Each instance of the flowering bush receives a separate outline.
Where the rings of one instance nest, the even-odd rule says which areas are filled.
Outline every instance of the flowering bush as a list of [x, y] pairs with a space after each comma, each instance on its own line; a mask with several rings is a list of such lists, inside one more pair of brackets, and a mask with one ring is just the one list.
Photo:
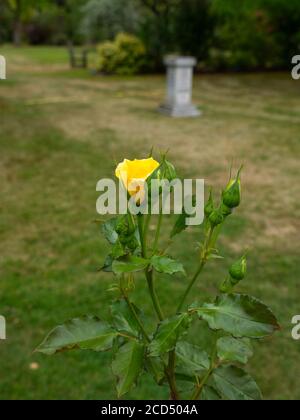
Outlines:
[[113, 42], [109, 41], [100, 44], [98, 48], [98, 70], [107, 74], [130, 75], [139, 73], [143, 67], [145, 56], [145, 48], [142, 42], [135, 36], [123, 33], [119, 33]]
[[[188, 305], [187, 298], [203, 270], [211, 259], [222, 258], [217, 249], [217, 243], [222, 227], [241, 203], [241, 169], [222, 192], [220, 200], [217, 206], [211, 192], [205, 205], [204, 236], [197, 258], [197, 268], [193, 276], [187, 282], [186, 289], [178, 304], [174, 305], [174, 313], [167, 317], [156, 293], [154, 280], [162, 273], [170, 275], [180, 274], [185, 282], [186, 271], [181, 262], [175, 260], [166, 251], [161, 249], [159, 242], [161, 235], [163, 212], [159, 213], [154, 242], [150, 243], [148, 234], [151, 215], [129, 213], [112, 218], [102, 224], [102, 232], [111, 245], [111, 250], [101, 270], [114, 274], [115, 281], [111, 289], [118, 295], [111, 305], [111, 319], [106, 321], [94, 316], [84, 316], [70, 321], [54, 329], [36, 350], [49, 355], [63, 351], [75, 349], [112, 352], [112, 370], [116, 380], [118, 398], [132, 389], [144, 372], [150, 373], [158, 386], [167, 386], [172, 400], [187, 399], [205, 399], [254, 400], [261, 399], [261, 393], [255, 381], [242, 367], [252, 355], [251, 340], [258, 340], [270, 335], [279, 328], [276, 318], [268, 307], [254, 297], [238, 293], [236, 289], [246, 276], [247, 268], [247, 256], [243, 255], [229, 267], [227, 277], [220, 282], [218, 295], [206, 302], [194, 293], [195, 303]], [[172, 181], [177, 177], [174, 166], [164, 157], [159, 163], [152, 158], [147, 159], [121, 162], [116, 169], [116, 174], [132, 198], [137, 192], [129, 187], [130, 181], [137, 179], [147, 185], [155, 179]], [[131, 293], [133, 289], [135, 277], [145, 276], [145, 283], [139, 282], [137, 287], [148, 289], [157, 323], [155, 330], [149, 330], [149, 324], [142, 311], [132, 300]], [[184, 211], [178, 218], [170, 234], [171, 239], [186, 229], [186, 215]], [[212, 338], [209, 352], [198, 343], [203, 342], [202, 323], [208, 324]], [[192, 324], [199, 322], [197, 335], [198, 344], [188, 342], [187, 334]]]

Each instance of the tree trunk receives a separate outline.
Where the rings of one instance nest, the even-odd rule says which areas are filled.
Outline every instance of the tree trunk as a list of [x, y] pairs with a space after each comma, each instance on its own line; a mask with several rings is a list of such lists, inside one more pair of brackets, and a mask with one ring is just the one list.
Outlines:
[[22, 41], [22, 31], [23, 29], [21, 21], [18, 20], [14, 23], [14, 27], [13, 40], [15, 46], [18, 47], [21, 45]]

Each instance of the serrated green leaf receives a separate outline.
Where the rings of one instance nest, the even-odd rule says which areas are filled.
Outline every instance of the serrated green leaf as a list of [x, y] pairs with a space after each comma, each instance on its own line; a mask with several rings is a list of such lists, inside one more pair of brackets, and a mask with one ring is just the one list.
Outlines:
[[162, 361], [161, 358], [157, 357], [147, 357], [145, 363], [145, 365], [147, 370], [152, 376], [156, 383], [160, 385], [162, 384], [165, 377], [164, 366]]
[[180, 272], [184, 274], [185, 274], [185, 271], [183, 266], [181, 263], [174, 260], [168, 257], [155, 255], [151, 259], [151, 263], [154, 269], [159, 272], [162, 273], [169, 274], [171, 275]]
[[112, 264], [114, 260], [111, 254], [109, 254], [105, 259], [105, 260], [102, 267], [101, 267], [100, 271], [108, 272], [112, 272]]
[[166, 353], [174, 349], [178, 340], [186, 333], [191, 321], [190, 316], [186, 314], [181, 314], [165, 320], [159, 325], [157, 330], [154, 336], [154, 338], [149, 347], [151, 357], [152, 356], [158, 356], [162, 354]]
[[114, 245], [113, 245], [111, 253], [111, 256], [114, 260], [119, 258], [127, 254], [123, 246], [119, 240], [118, 239]]
[[[127, 302], [123, 299], [124, 300], [118, 300], [114, 302], [111, 306], [111, 311], [113, 322], [115, 327], [118, 331], [127, 333], [136, 337], [140, 334], [140, 327], [135, 317], [133, 316], [131, 311], [129, 310]], [[142, 312], [131, 302], [132, 307], [135, 309], [136, 313], [140, 316]]]
[[218, 296], [215, 303], [209, 303], [205, 304], [200, 307], [196, 305], [192, 305], [190, 309], [197, 312], [198, 316], [208, 322], [210, 328], [214, 330], [223, 330], [238, 338], [245, 337], [256, 339], [265, 337], [270, 335], [280, 328], [276, 319], [270, 309], [257, 299], [246, 295], [234, 294]]
[[210, 386], [205, 385], [201, 393], [201, 400], [206, 401], [217, 401], [222, 399], [222, 397], [221, 397], [216, 389]]
[[103, 234], [109, 243], [113, 245], [117, 242], [118, 238], [118, 235], [115, 229], [118, 222], [118, 217], [116, 217], [111, 219], [110, 219], [101, 225], [101, 230]]
[[119, 274], [135, 272], [141, 271], [145, 269], [149, 264], [149, 260], [135, 256], [130, 256], [127, 258], [122, 260], [118, 260], [114, 261], [112, 265], [112, 269], [115, 274]]
[[70, 320], [64, 324], [57, 327], [52, 331], [49, 334], [36, 350], [37, 351], [49, 355], [68, 350], [79, 349], [85, 350], [104, 351], [112, 347], [113, 340], [117, 335], [117, 331], [112, 328], [107, 322], [102, 321], [98, 318], [94, 316], [83, 316], [83, 317]]
[[261, 400], [262, 398], [261, 392], [258, 387], [256, 383], [250, 375], [241, 369], [234, 366], [223, 366], [216, 369], [213, 373], [213, 379], [216, 387], [220, 394], [228, 400]]
[[112, 367], [113, 373], [116, 377], [117, 381], [117, 388], [118, 398], [119, 398], [128, 392], [135, 384], [139, 376], [143, 369], [143, 364], [145, 349], [144, 345], [137, 341], [133, 340], [119, 348], [112, 363]]
[[186, 374], [190, 376], [200, 375], [208, 369], [210, 365], [210, 359], [207, 353], [197, 346], [184, 341], [179, 341], [176, 346], [176, 359], [179, 367], [178, 372]]
[[246, 364], [253, 355], [253, 351], [251, 347], [250, 341], [247, 339], [236, 339], [232, 337], [221, 337], [217, 342], [217, 353], [218, 357], [222, 363], [227, 362], [236, 362]]

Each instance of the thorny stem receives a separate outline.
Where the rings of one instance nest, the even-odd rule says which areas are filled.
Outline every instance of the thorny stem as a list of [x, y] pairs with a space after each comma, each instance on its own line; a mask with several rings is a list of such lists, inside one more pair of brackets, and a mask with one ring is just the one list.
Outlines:
[[135, 309], [134, 306], [133, 306], [125, 293], [123, 293], [124, 298], [127, 304], [129, 309], [136, 320], [145, 339], [149, 344], [151, 341], [151, 340], [144, 327], [138, 315], [137, 314]]
[[203, 388], [209, 379], [213, 372], [218, 366], [218, 364], [216, 361], [217, 350], [216, 343], [211, 357], [211, 361], [210, 366], [206, 374], [200, 383], [196, 384], [196, 386], [193, 394], [191, 398], [191, 400], [198, 400], [200, 397], [203, 390]]
[[213, 227], [210, 227], [209, 232], [204, 243], [203, 248], [201, 255], [200, 265], [199, 266], [196, 271], [187, 288], [183, 296], [177, 309], [177, 313], [180, 312], [184, 304], [186, 299], [195, 283], [203, 269], [207, 261], [211, 248], [211, 242], [213, 237], [214, 229]]
[[[213, 238], [214, 228], [211, 227], [205, 241], [202, 252], [200, 264], [196, 272], [190, 282], [183, 296], [177, 309], [177, 313], [181, 311], [185, 301], [196, 281], [201, 273], [207, 261], [208, 256], [211, 248], [211, 243]], [[175, 350], [172, 350], [169, 354], [169, 369], [175, 380], [175, 375], [176, 355]], [[211, 373], [210, 373], [207, 379], [208, 379]], [[201, 389], [200, 392], [201, 394]]]
[[155, 311], [159, 320], [159, 321], [163, 321], [164, 317], [158, 298], [155, 290], [154, 283], [153, 274], [153, 270], [148, 271], [150, 270], [147, 267], [145, 271], [145, 272], [149, 290], [150, 294], [153, 304]]
[[[176, 361], [176, 354], [174, 349], [173, 351], [169, 352], [168, 369], [168, 373], [170, 377], [169, 382], [170, 383], [172, 384], [171, 391], [171, 399], [173, 400], [177, 400], [179, 399], [179, 395], [177, 389], [175, 373]], [[175, 391], [174, 393], [172, 390], [173, 388]]]
[[[151, 340], [144, 327], [142, 322], [139, 317], [134, 307], [131, 303], [128, 297], [123, 289], [121, 287], [121, 291], [130, 311], [136, 320], [145, 339], [147, 343], [151, 343]], [[162, 358], [162, 362], [164, 366], [164, 371], [167, 381], [168, 381], [171, 392], [171, 397], [174, 401], [179, 399], [178, 392], [176, 387], [175, 376], [171, 375], [168, 368]], [[151, 364], [151, 359], [150, 362]]]
[[[159, 302], [154, 286], [153, 274], [153, 270], [151, 270], [148, 266], [145, 270], [145, 274], [147, 281], [151, 299], [156, 313], [159, 320], [162, 321], [164, 318]], [[140, 238], [141, 241], [142, 255], [143, 258], [147, 258], [147, 242], [146, 242], [149, 225], [150, 217], [148, 216], [144, 224], [144, 217], [140, 214], [138, 217], [138, 222]]]
[[[147, 281], [152, 302], [159, 321], [163, 321], [164, 317], [160, 305], [154, 286], [153, 271], [147, 267], [145, 271], [145, 274]], [[174, 362], [166, 366], [164, 363], [164, 369], [165, 375], [169, 385], [171, 393], [171, 400], [179, 400], [179, 395], [177, 389], [175, 375], [175, 358]], [[138, 215], [138, 220], [139, 232], [141, 241], [142, 255], [143, 259], [147, 257], [147, 236], [150, 220], [148, 216], [145, 224], [142, 215]], [[159, 223], [161, 224], [161, 220]]]
[[158, 223], [156, 231], [154, 243], [153, 248], [153, 252], [155, 253], [157, 249], [160, 233], [162, 222], [163, 214], [161, 209], [160, 211], [159, 217], [158, 219]]

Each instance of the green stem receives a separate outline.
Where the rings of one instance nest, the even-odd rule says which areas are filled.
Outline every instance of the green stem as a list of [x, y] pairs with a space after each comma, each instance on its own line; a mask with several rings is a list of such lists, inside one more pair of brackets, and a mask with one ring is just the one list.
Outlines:
[[150, 270], [149, 272], [149, 268], [146, 268], [145, 273], [147, 281], [150, 294], [155, 311], [159, 320], [159, 321], [163, 321], [164, 317], [158, 298], [155, 290], [154, 283], [153, 274], [153, 270]]
[[[144, 327], [142, 322], [139, 317], [134, 307], [131, 303], [124, 290], [122, 288], [121, 290], [124, 298], [127, 304], [129, 309], [133, 316], [136, 320], [145, 339], [147, 343], [151, 343], [151, 340]], [[168, 368], [165, 363], [163, 359], [162, 358], [162, 362], [164, 366], [164, 370], [167, 381], [168, 381], [171, 393], [171, 397], [174, 401], [179, 399], [177, 388], [176, 386], [175, 375], [171, 375]], [[152, 364], [152, 366], [155, 371], [155, 368]], [[149, 358], [149, 362], [152, 363], [150, 359]]]
[[133, 316], [136, 320], [145, 339], [149, 344], [151, 341], [151, 340], [144, 327], [139, 317], [136, 312], [135, 308], [134, 308], [126, 294], [123, 291], [123, 296], [127, 304], [129, 309]]
[[[153, 270], [149, 270], [148, 266], [145, 271], [145, 275], [147, 280], [150, 296], [156, 313], [159, 321], [163, 321], [164, 317], [154, 286]], [[142, 252], [142, 257], [147, 259], [147, 237], [150, 220], [150, 215], [148, 215], [145, 224], [143, 215], [138, 215], [138, 227], [140, 236]], [[177, 388], [176, 386], [175, 373], [175, 367], [170, 372], [169, 366], [164, 365], [164, 370], [170, 389], [171, 393], [171, 397], [174, 401], [179, 399]]]
[[158, 243], [160, 235], [161, 228], [163, 217], [162, 211], [160, 210], [159, 218], [158, 219], [158, 223], [156, 231], [154, 243], [153, 248], [153, 252], [154, 254], [157, 250]]
[[203, 269], [207, 261], [208, 256], [210, 251], [212, 238], [213, 238], [214, 228], [211, 227], [205, 241], [202, 252], [200, 264], [197, 270], [186, 289], [183, 296], [177, 309], [177, 313], [181, 311], [185, 301], [195, 283]]
[[193, 394], [191, 398], [191, 400], [198, 400], [201, 395], [203, 388], [206, 383], [210, 377], [214, 369], [214, 367], [213, 367], [211, 368], [210, 368], [205, 376], [199, 385], [197, 385]]
[[174, 400], [178, 400], [179, 398], [179, 394], [177, 389], [175, 372], [176, 362], [176, 354], [174, 349], [173, 351], [169, 352], [168, 368], [167, 370], [168, 378], [171, 390], [171, 399]]
[[200, 398], [204, 385], [206, 384], [213, 372], [216, 368], [218, 365], [216, 362], [217, 351], [217, 347], [215, 344], [211, 358], [211, 361], [209, 369], [203, 379], [199, 384], [197, 384], [194, 392], [191, 398], [191, 400], [197, 400]]
[[144, 238], [144, 218], [142, 214], [138, 214], [137, 217], [139, 234], [140, 238], [141, 246], [141, 253], [143, 258], [145, 258], [146, 252]]
[[181, 311], [186, 299], [190, 292], [196, 281], [203, 269], [205, 265], [205, 261], [203, 260], [202, 259], [200, 265], [198, 268], [196, 272], [188, 286], [183, 296], [177, 309], [177, 313]]
[[[145, 274], [147, 281], [151, 299], [153, 304], [154, 308], [159, 320], [162, 321], [164, 318], [154, 286], [153, 275], [153, 270], [149, 270], [149, 266], [145, 270]], [[143, 215], [138, 215], [138, 224], [141, 242], [142, 253], [142, 257], [145, 258], [147, 257], [147, 245], [146, 241], [149, 224], [150, 217], [147, 217], [146, 223], [144, 223], [144, 219]]]

